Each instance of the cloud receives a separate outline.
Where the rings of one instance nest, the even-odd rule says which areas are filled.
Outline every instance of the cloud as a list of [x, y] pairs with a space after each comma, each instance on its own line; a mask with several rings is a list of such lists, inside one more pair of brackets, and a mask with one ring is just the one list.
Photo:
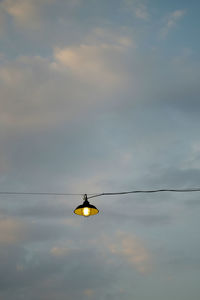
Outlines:
[[[132, 1], [133, 7], [128, 18], [119, 12], [117, 3], [113, 10], [113, 2], [85, 1], [77, 14], [66, 9], [68, 1], [58, 1], [50, 9], [44, 1], [16, 1], [2, 1], [6, 6], [2, 11], [7, 20], [9, 34], [3, 43], [5, 55], [1, 55], [0, 74], [0, 176], [1, 190], [65, 192], [103, 192], [170, 186], [195, 185], [200, 181], [199, 108], [199, 66], [194, 55], [186, 50], [184, 59], [175, 62], [173, 58], [173, 45], [151, 51], [151, 43], [155, 42], [154, 21], [148, 27], [145, 21], [149, 20], [151, 11], [159, 11], [158, 7], [151, 9], [142, 1]], [[196, 282], [191, 278], [197, 274], [191, 269], [183, 275], [177, 268], [172, 249], [177, 248], [177, 257], [182, 256], [183, 260], [177, 263], [184, 266], [184, 257], [188, 260], [185, 266], [195, 265], [195, 261], [189, 260], [189, 256], [196, 250], [195, 260], [199, 258], [198, 228], [199, 218], [198, 194], [194, 194], [188, 210], [190, 195], [167, 194], [137, 195], [95, 198], [90, 201], [99, 208], [101, 214], [87, 219], [73, 215], [73, 209], [82, 202], [81, 197], [24, 197], [1, 196], [0, 207], [1, 214], [0, 223], [0, 298], [5, 300], [16, 299], [40, 300], [89, 299], [118, 299], [147, 298], [149, 290], [156, 282], [159, 290], [151, 298], [161, 298], [166, 285], [162, 280], [173, 272], [173, 287], [187, 276], [188, 282]], [[37, 28], [37, 24], [45, 24], [44, 31], [20, 32], [19, 26]], [[171, 24], [167, 18], [165, 23], [170, 31], [181, 18], [180, 13], [175, 13]], [[30, 53], [16, 58], [17, 53]], [[141, 43], [135, 44], [135, 38], [141, 39]], [[151, 276], [140, 279], [150, 271]], [[135, 24], [127, 28], [121, 24], [130, 26], [130, 22]], [[142, 39], [148, 31], [148, 39]], [[167, 292], [163, 298], [170, 298]]]
[[[81, 32], [78, 20], [76, 26], [73, 17], [74, 13], [80, 9], [82, 4], [82, 0], [69, 0], [65, 1], [59, 0], [60, 1], [52, 0], [0, 0], [0, 35], [4, 36], [6, 41], [9, 39], [10, 31], [13, 35], [12, 44], [13, 47], [13, 42], [19, 45], [15, 48], [19, 51], [23, 51], [25, 50], [22, 45], [18, 44], [19, 40], [26, 42], [28, 38], [28, 48], [36, 51], [37, 54], [40, 47], [51, 47], [57, 43], [63, 41], [69, 40], [70, 35], [74, 40], [74, 32], [72, 33], [71, 27], [73, 22], [73, 28], [77, 27], [79, 31], [78, 36]], [[37, 42], [39, 42], [39, 49]]]
[[[4, 31], [5, 21], [5, 17], [4, 13], [1, 9], [1, 6], [0, 9], [0, 37], [2, 38]], [[1, 53], [1, 57], [2, 59], [2, 55]]]
[[[60, 49], [60, 48], [55, 49], [55, 61], [56, 61], [53, 65], [56, 69], [60, 69], [67, 68], [72, 71], [74, 75], [79, 77], [82, 80], [91, 84], [100, 85], [104, 88], [112, 88], [117, 86], [123, 81], [123, 77], [113, 69], [113, 71], [109, 65], [109, 60], [114, 52], [120, 56], [121, 48], [115, 45], [103, 44], [98, 46], [94, 45], [87, 45], [83, 44], [78, 47], [68, 47]], [[126, 41], [122, 41], [123, 44]]]
[[149, 14], [147, 8], [144, 4], [139, 4], [136, 8], [135, 13], [136, 17], [140, 19], [147, 20], [149, 19]]
[[118, 31], [107, 28], [99, 27], [95, 27], [91, 32], [86, 38], [87, 43], [90, 44], [102, 47], [103, 45], [105, 49], [107, 44], [107, 48], [115, 49], [119, 51], [123, 51], [121, 52], [126, 51], [127, 48], [133, 49], [131, 48], [136, 48], [137, 45], [135, 43], [132, 36], [130, 36], [123, 27], [121, 29], [119, 26]]
[[[0, 244], [7, 246], [12, 245], [21, 246], [28, 245], [32, 243], [41, 243], [54, 241], [55, 242], [60, 239], [63, 233], [66, 233], [66, 229], [73, 231], [73, 226], [67, 223], [59, 222], [57, 219], [45, 220], [42, 218], [32, 218], [23, 216], [23, 213], [17, 217], [12, 215], [11, 210], [9, 215], [5, 209], [3, 209], [4, 215], [1, 216], [0, 221]], [[58, 247], [54, 246], [52, 249], [51, 253], [55, 255], [62, 255], [67, 251], [66, 246], [62, 247]], [[67, 241], [67, 247], [71, 246], [70, 238]], [[17, 206], [20, 207], [20, 204]]]
[[20, 0], [15, 1], [11, 0], [6, 0], [2, 2], [2, 4], [4, 7], [7, 13], [8, 13], [15, 18], [20, 21], [26, 21], [35, 14], [36, 7], [34, 6], [34, 2], [29, 0], [28, 1]]
[[186, 10], [177, 10], [173, 12], [168, 15], [169, 16], [165, 18], [165, 24], [161, 30], [161, 32], [160, 33], [162, 38], [165, 38], [171, 30], [175, 27], [176, 27], [178, 21], [186, 14]]
[[[1, 6], [5, 11], [9, 15], [14, 18], [15, 22], [16, 22], [21, 25], [22, 25], [26, 24], [27, 26], [32, 25], [36, 25], [38, 21], [39, 5], [40, 1], [24, 0], [6, 0], [2, 1]], [[38, 3], [37, 4], [37, 5], [34, 4]]]
[[22, 128], [54, 126], [58, 123], [72, 121], [75, 117], [80, 116], [95, 108], [100, 106], [116, 92], [125, 85], [126, 79], [126, 75], [121, 66], [121, 60], [125, 59], [127, 51], [131, 46], [131, 41], [127, 36], [120, 36], [114, 38], [111, 43], [83, 44], [78, 46], [64, 47], [56, 47], [52, 58], [30, 57], [23, 56], [9, 62], [5, 60], [0, 67], [0, 83], [2, 99], [8, 99], [8, 101], [1, 100], [1, 123], [8, 128]]
[[94, 295], [94, 290], [92, 289], [86, 289], [85, 291], [84, 289], [84, 293], [83, 291], [84, 295], [85, 295], [90, 298], [91, 297], [95, 296]]
[[3, 245], [8, 245], [17, 243], [23, 240], [24, 240], [26, 231], [24, 224], [24, 223], [17, 219], [9, 218], [0, 218], [0, 244]]
[[148, 10], [148, 8], [145, 2], [144, 1], [136, 0], [124, 0], [125, 5], [128, 10], [131, 11], [134, 16], [138, 19], [145, 20], [145, 21], [149, 20], [150, 16], [150, 14]]
[[[71, 72], [61, 73], [51, 68], [51, 62], [38, 57], [28, 57], [16, 61], [16, 62], [5, 65], [0, 69], [0, 84], [2, 93], [1, 110], [1, 122], [8, 128], [31, 128], [51, 126], [64, 121], [72, 121], [74, 117], [79, 115], [85, 110], [89, 109], [90, 99], [94, 91], [95, 90], [85, 90], [86, 87], [80, 83], [79, 89], [76, 88], [77, 80], [71, 76]], [[3, 99], [8, 99], [8, 101], [4, 101]]]
[[52, 4], [55, 0], [3, 0], [1, 3], [1, 9], [3, 10], [14, 19], [15, 23], [19, 25], [24, 27], [25, 26], [29, 27], [36, 28], [40, 25], [41, 17], [41, 11], [43, 6], [48, 4]]
[[96, 88], [101, 87], [101, 91], [105, 89], [110, 90], [123, 85], [127, 78], [126, 77], [122, 63], [129, 51], [133, 51], [136, 47], [132, 37], [125, 33], [120, 28], [118, 31], [100, 27], [96, 27], [84, 38], [84, 42], [77, 46], [57, 47], [54, 51], [54, 61], [52, 64], [52, 68], [62, 71], [70, 70], [75, 77], [80, 81], [94, 85], [94, 83]]
[[70, 251], [69, 248], [65, 247], [53, 247], [50, 251], [51, 254], [57, 257], [64, 256], [66, 256], [69, 252]]
[[122, 259], [131, 265], [139, 272], [143, 274], [144, 274], [148, 273], [151, 269], [151, 256], [149, 252], [140, 240], [140, 239], [128, 233], [127, 233], [120, 231], [115, 234], [113, 239], [107, 236], [109, 235], [103, 235], [103, 243], [104, 245], [112, 255], [117, 256], [121, 259]]

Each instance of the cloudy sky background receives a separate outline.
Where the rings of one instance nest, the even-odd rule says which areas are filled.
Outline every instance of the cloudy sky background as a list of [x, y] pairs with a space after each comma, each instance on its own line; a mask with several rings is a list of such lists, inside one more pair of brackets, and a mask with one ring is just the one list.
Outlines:
[[[200, 121], [199, 117], [200, 109], [199, 13], [200, 1], [114, 0], [0, 0], [0, 191], [96, 193], [151, 188], [183, 188], [200, 186], [200, 144], [199, 135]], [[0, 196], [0, 300], [33, 300], [96, 299], [100, 300], [123, 299], [178, 300], [199, 299], [200, 253], [199, 229], [200, 197], [199, 193], [187, 194], [166, 194], [136, 195], [95, 198], [92, 202], [100, 209], [100, 214], [90, 218], [83, 218], [73, 215], [73, 209], [83, 201], [77, 196], [64, 197], [48, 196]]]

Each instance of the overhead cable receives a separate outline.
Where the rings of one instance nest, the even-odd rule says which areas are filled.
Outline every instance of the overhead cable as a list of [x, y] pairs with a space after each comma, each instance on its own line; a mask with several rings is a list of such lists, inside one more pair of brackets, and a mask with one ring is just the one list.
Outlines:
[[[135, 190], [129, 191], [115, 192], [95, 193], [87, 193], [87, 196], [88, 194], [88, 199], [91, 198], [103, 196], [122, 195], [130, 194], [147, 193], [151, 193], [170, 192], [184, 193], [187, 192], [200, 192], [200, 188], [195, 188], [177, 189], [173, 189], [169, 188], [171, 189], [161, 189], [141, 190]], [[86, 193], [67, 193], [49, 192], [19, 192], [11, 191], [13, 192], [7, 191], [0, 191], [0, 195], [27, 195], [50, 196], [84, 196]]]

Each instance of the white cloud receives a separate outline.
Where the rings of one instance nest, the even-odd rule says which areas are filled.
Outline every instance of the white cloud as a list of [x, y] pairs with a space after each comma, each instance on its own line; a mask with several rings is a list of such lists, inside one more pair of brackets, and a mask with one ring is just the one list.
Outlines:
[[169, 32], [172, 28], [176, 27], [178, 21], [186, 14], [186, 10], [177, 10], [173, 12], [168, 15], [169, 16], [165, 18], [165, 24], [163, 28], [162, 28], [160, 33], [162, 38], [165, 38]]

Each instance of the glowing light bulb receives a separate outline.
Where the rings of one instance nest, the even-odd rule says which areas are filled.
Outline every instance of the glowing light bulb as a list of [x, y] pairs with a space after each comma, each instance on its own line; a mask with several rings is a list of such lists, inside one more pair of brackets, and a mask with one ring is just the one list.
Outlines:
[[86, 207], [84, 207], [83, 210], [83, 215], [85, 216], [89, 216], [90, 214], [90, 208]]
[[99, 210], [93, 205], [91, 205], [88, 201], [87, 194], [85, 194], [83, 198], [84, 200], [83, 204], [79, 205], [74, 211], [74, 213], [80, 216], [88, 217], [89, 216], [98, 214]]

